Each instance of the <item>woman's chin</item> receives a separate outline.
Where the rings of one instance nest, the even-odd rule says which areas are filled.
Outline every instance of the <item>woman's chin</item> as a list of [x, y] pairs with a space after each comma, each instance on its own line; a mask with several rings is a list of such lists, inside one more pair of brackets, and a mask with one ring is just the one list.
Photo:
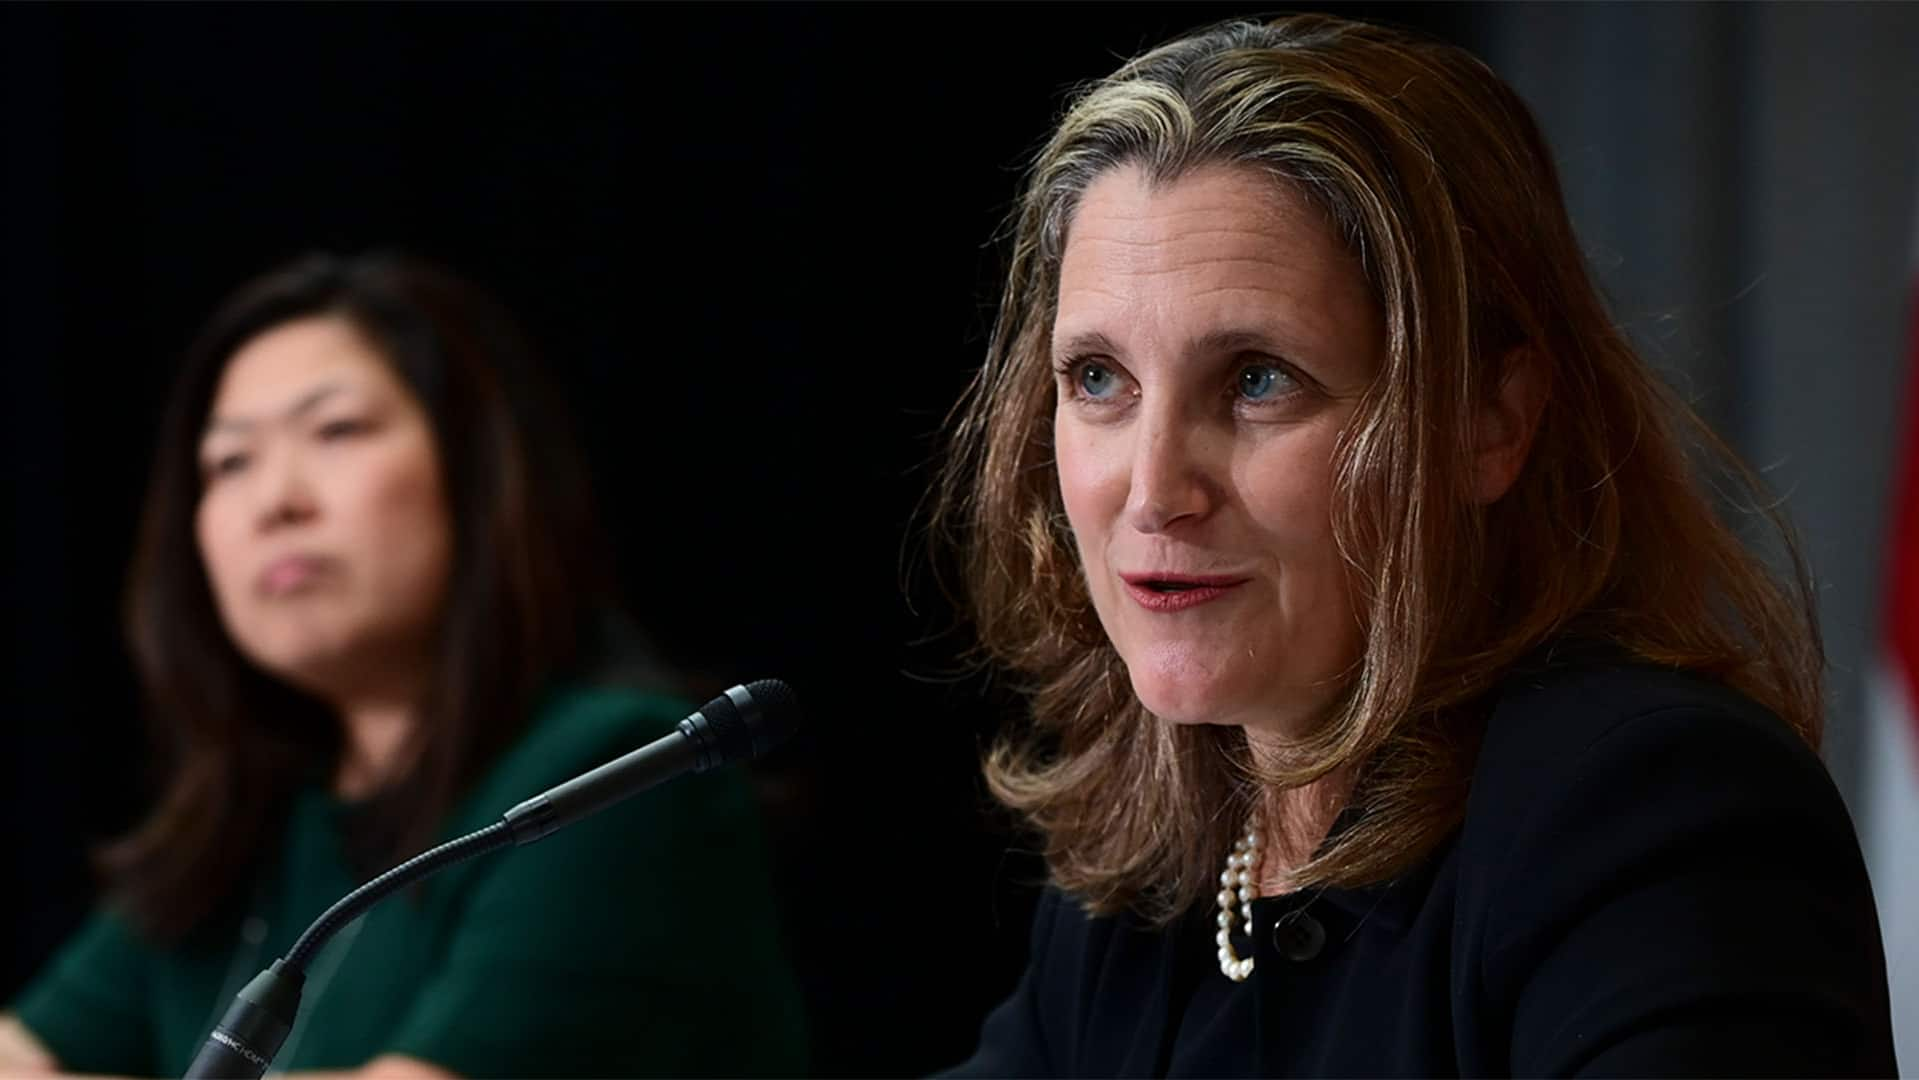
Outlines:
[[[1301, 686], [1288, 686], [1269, 674], [1257, 672], [1197, 673], [1187, 663], [1166, 667], [1142, 664], [1128, 666], [1131, 686], [1145, 710], [1164, 722], [1183, 725], [1230, 725], [1295, 735], [1317, 726], [1341, 698], [1340, 681], [1330, 677]], [[1223, 676], [1237, 674], [1237, 679]]]
[[1131, 671], [1131, 681], [1136, 695], [1146, 710], [1160, 720], [1180, 725], [1197, 724], [1231, 723], [1240, 710], [1234, 708], [1233, 696], [1215, 682], [1144, 671], [1135, 670]]
[[242, 650], [264, 673], [308, 693], [323, 697], [330, 697], [343, 685], [351, 683], [357, 670], [364, 665], [364, 658], [347, 643], [332, 635], [300, 634], [244, 644]]

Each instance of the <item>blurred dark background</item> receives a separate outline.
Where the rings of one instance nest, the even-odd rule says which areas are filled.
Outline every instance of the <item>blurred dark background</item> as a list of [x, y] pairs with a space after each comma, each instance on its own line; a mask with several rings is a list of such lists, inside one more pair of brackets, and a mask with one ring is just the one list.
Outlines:
[[[987, 803], [976, 774], [979, 750], [1018, 703], [984, 676], [963, 673], [949, 605], [930, 584], [914, 522], [941, 424], [981, 352], [1004, 250], [993, 243], [1025, 161], [1074, 84], [1177, 32], [1253, 8], [1220, 5], [920, 6], [0, 6], [4, 352], [7, 651], [0, 812], [8, 841], [0, 1001], [33, 971], [91, 900], [85, 848], [132, 823], [151, 788], [116, 606], [161, 398], [192, 329], [237, 281], [304, 251], [401, 247], [448, 263], [495, 290], [534, 331], [579, 420], [634, 611], [697, 696], [768, 674], [794, 683], [814, 724], [809, 737], [758, 772], [774, 837], [787, 938], [812, 1004], [819, 1074], [924, 1072], [965, 1055], [984, 1012], [1017, 977], [1038, 864]], [[1748, 451], [1765, 454], [1772, 430], [1751, 402], [1753, 319], [1773, 310], [1741, 285], [1790, 261], [1763, 251], [1763, 229], [1793, 213], [1740, 186], [1776, 148], [1766, 112], [1741, 90], [1772, 85], [1766, 43], [1806, 36], [1751, 8], [1614, 11], [1365, 3], [1315, 6], [1417, 26], [1482, 52], [1534, 99], [1569, 164], [1568, 193], [1627, 319]], [[1875, 187], [1852, 203], [1884, 227], [1840, 250], [1890, 289], [1867, 314], [1830, 314], [1865, 334], [1855, 365], [1867, 412], [1834, 414], [1863, 439], [1860, 489], [1871, 493], [1893, 437], [1887, 380], [1899, 372], [1899, 269], [1919, 147], [1911, 79], [1883, 58], [1885, 30], [1913, 33], [1910, 15], [1876, 15], [1841, 59], [1886, 69], [1879, 84], [1851, 88], [1911, 136], [1862, 165]], [[1871, 577], [1847, 581], [1841, 606], [1863, 625], [1873, 602]], [[1877, 502], [1861, 518], [1844, 502], [1830, 528], [1878, 535]], [[1626, 231], [1694, 197], [1646, 237]], [[1820, 446], [1788, 429], [1786, 454]], [[1858, 742], [1835, 717], [1841, 757]]]

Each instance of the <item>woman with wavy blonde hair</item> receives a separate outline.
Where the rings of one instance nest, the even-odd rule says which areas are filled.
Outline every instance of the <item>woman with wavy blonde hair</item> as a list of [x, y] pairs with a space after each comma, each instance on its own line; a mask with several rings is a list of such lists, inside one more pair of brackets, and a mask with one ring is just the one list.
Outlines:
[[1851, 821], [1818, 758], [1822, 659], [1809, 588], [1783, 521], [1775, 521], [1795, 572], [1782, 585], [1718, 517], [1687, 452], [1755, 496], [1753, 477], [1651, 374], [1608, 317], [1584, 266], [1543, 137], [1520, 99], [1469, 53], [1407, 33], [1322, 15], [1210, 28], [1147, 52], [1080, 94], [1036, 159], [1018, 209], [1011, 266], [986, 362], [963, 405], [933, 524], [952, 550], [985, 654], [1030, 690], [1033, 723], [996, 747], [986, 766], [994, 791], [1041, 835], [1052, 882], [1035, 920], [1029, 973], [986, 1024], [968, 1075], [1893, 1073], [1884, 958]]

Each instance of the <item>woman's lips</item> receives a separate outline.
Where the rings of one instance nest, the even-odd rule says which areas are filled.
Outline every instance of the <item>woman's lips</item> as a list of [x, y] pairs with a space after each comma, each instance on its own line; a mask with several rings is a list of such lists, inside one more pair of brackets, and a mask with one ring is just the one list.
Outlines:
[[1142, 607], [1155, 612], [1172, 612], [1184, 610], [1218, 599], [1250, 579], [1235, 576], [1138, 573], [1121, 575], [1129, 593]]
[[329, 570], [331, 561], [322, 557], [306, 555], [280, 557], [272, 561], [261, 571], [256, 580], [259, 591], [268, 596], [284, 595], [304, 591]]

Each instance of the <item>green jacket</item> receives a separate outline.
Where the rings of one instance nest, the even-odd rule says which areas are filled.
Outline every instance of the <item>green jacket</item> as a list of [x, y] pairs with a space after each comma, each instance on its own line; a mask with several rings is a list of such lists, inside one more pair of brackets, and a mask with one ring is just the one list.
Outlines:
[[[805, 1070], [802, 1014], [795, 982], [783, 958], [752, 795], [740, 770], [717, 770], [644, 793], [524, 849], [506, 849], [442, 871], [419, 890], [397, 894], [339, 933], [311, 962], [300, 1017], [275, 1062], [276, 1070], [352, 1068], [384, 1053], [408, 1054], [468, 1076], [540, 1076], [797, 1074]], [[246, 913], [200, 928], [182, 945], [160, 948], [144, 943], [113, 913], [96, 914], [23, 992], [12, 1008], [69, 1071], [179, 1076], [239, 987], [287, 950], [312, 919], [358, 883], [342, 854], [342, 819], [351, 809], [320, 788], [296, 796], [280, 844], [263, 859]], [[575, 688], [549, 695], [534, 723], [451, 817], [447, 838], [482, 827], [527, 797], [667, 732], [688, 711], [675, 701], [619, 690]]]

